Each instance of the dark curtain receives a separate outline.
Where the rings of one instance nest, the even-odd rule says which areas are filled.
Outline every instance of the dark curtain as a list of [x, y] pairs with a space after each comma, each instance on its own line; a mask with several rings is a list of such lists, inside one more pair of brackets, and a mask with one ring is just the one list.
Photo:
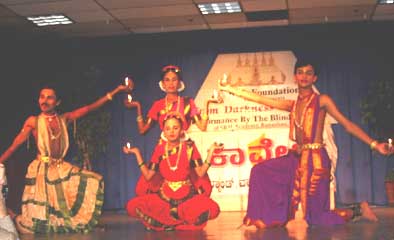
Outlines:
[[[36, 106], [31, 89], [39, 79], [54, 76], [75, 67], [94, 67], [100, 70], [102, 82], [98, 87], [97, 93], [101, 96], [121, 82], [126, 74], [131, 75], [135, 82], [135, 88], [132, 93], [134, 99], [140, 100], [145, 116], [153, 101], [164, 96], [158, 85], [161, 67], [168, 64], [175, 64], [181, 67], [186, 88], [182, 95], [194, 97], [218, 54], [223, 53], [287, 50], [293, 51], [298, 58], [303, 57], [312, 58], [317, 64], [319, 80], [316, 85], [320, 91], [331, 96], [345, 116], [369, 132], [368, 126], [361, 123], [360, 110], [360, 100], [367, 94], [370, 82], [382, 77], [393, 79], [393, 57], [392, 37], [385, 32], [393, 27], [392, 23], [377, 24], [363, 23], [355, 24], [285, 27], [253, 29], [156, 34], [95, 39], [51, 40], [37, 46], [25, 41], [10, 41], [15, 50], [22, 44], [33, 54], [44, 62], [51, 62], [51, 68], [45, 67], [38, 63], [31, 63], [26, 60], [20, 62], [16, 61], [15, 52], [11, 52], [0, 58], [3, 66], [11, 65], [13, 69], [1, 74], [3, 78], [22, 79], [27, 84], [20, 86], [16, 83], [11, 83], [10, 88], [16, 90], [20, 87], [22, 92], [29, 92], [29, 98], [21, 96], [11, 107], [4, 102], [11, 97], [11, 93], [4, 93], [2, 106], [13, 114], [3, 117], [2, 122], [15, 122], [6, 132], [0, 148], [4, 151], [25, 119]], [[125, 156], [120, 149], [128, 140], [140, 148], [147, 162], [160, 133], [158, 127], [153, 128], [144, 137], [138, 134], [136, 122], [136, 111], [124, 109], [122, 102], [125, 95], [118, 95], [108, 107], [112, 115], [112, 125], [109, 137], [110, 143], [107, 153], [93, 161], [95, 170], [104, 176], [106, 187], [104, 209], [122, 209], [128, 199], [134, 196], [134, 188], [140, 173], [133, 156]], [[387, 158], [372, 153], [367, 145], [352, 137], [340, 126], [334, 126], [339, 152], [338, 156], [337, 177], [338, 186], [337, 203], [349, 203], [364, 200], [377, 204], [385, 204], [384, 176], [387, 169], [392, 167], [391, 161]], [[10, 164], [9, 171], [19, 176], [26, 170], [25, 166], [28, 160], [22, 160], [25, 164]], [[61, 65], [43, 59], [62, 55]], [[29, 67], [34, 73], [19, 72], [17, 67]], [[18, 77], [13, 76], [14, 72], [18, 72]], [[36, 59], [30, 55], [26, 59]], [[15, 59], [9, 63], [8, 58]], [[41, 56], [43, 49], [45, 54]]]

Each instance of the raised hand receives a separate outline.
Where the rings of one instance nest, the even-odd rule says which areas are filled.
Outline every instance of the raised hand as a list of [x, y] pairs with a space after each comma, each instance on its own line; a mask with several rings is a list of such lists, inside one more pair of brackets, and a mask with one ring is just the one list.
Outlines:
[[138, 148], [136, 147], [132, 147], [130, 148], [126, 146], [123, 147], [123, 152], [126, 154], [134, 154], [136, 155], [140, 153]]
[[383, 155], [387, 155], [394, 154], [394, 147], [389, 145], [390, 144], [383, 142], [385, 143], [379, 143], [373, 148], [381, 154]]
[[122, 84], [117, 87], [118, 92], [131, 92], [132, 88], [130, 88], [130, 85], [124, 85]]
[[225, 144], [221, 143], [214, 142], [210, 147], [208, 150], [208, 154], [213, 154], [213, 153], [222, 151], [224, 149], [224, 145]]
[[129, 91], [133, 90], [134, 86], [134, 82], [131, 78], [127, 77], [125, 79], [125, 86], [126, 86], [131, 90]]
[[231, 87], [231, 86], [228, 81], [227, 78], [227, 77], [223, 78], [218, 80], [218, 85], [219, 91], [223, 91], [226, 92], [233, 94], [234, 94], [235, 88]]
[[223, 103], [223, 99], [222, 94], [219, 94], [221, 93], [215, 90], [214, 91], [211, 98], [207, 100], [207, 104], [212, 103]]
[[141, 104], [137, 101], [129, 101], [129, 99], [125, 98], [124, 102], [124, 106], [127, 108], [131, 109], [132, 108], [139, 107], [140, 105]]

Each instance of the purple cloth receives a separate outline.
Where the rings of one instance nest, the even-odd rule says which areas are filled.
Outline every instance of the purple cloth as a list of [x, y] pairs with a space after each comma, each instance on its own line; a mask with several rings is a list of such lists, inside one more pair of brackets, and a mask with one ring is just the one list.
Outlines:
[[[252, 220], [262, 220], [267, 226], [280, 224], [284, 224], [293, 218], [292, 213], [292, 206], [291, 202], [296, 174], [299, 164], [299, 157], [295, 152], [291, 152], [287, 155], [282, 157], [272, 159], [259, 163], [252, 168], [250, 176], [247, 215], [246, 217]], [[329, 209], [329, 176], [319, 180], [314, 194], [308, 194], [307, 201], [306, 215], [305, 217], [308, 224], [328, 225], [341, 224], [345, 222], [339, 215]], [[319, 150], [322, 161], [322, 167], [330, 170], [330, 161], [324, 148]], [[311, 154], [309, 154], [308, 169], [309, 169], [308, 186], [310, 186], [310, 177], [313, 170], [313, 163]]]

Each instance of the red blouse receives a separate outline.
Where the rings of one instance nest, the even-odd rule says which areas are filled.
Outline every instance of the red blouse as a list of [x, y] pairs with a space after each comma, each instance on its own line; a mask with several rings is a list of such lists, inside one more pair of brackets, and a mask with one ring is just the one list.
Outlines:
[[191, 124], [191, 122], [194, 116], [199, 114], [199, 111], [193, 99], [188, 97], [180, 97], [179, 100], [179, 104], [177, 100], [171, 103], [169, 109], [166, 109], [166, 103], [165, 98], [160, 99], [154, 102], [148, 113], [148, 117], [155, 121], [159, 122], [160, 128], [163, 129], [163, 122], [165, 117], [168, 112], [178, 110], [182, 114], [183, 114], [187, 122], [184, 126], [184, 129], [187, 130]]

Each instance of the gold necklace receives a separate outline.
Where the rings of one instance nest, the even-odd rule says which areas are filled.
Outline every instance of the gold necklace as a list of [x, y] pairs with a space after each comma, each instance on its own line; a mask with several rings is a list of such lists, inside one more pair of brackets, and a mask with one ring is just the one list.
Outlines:
[[53, 118], [57, 117], [57, 114], [56, 113], [52, 115], [48, 115], [44, 114], [42, 115], [50, 122], [52, 122]]
[[309, 93], [303, 96], [299, 94], [297, 98], [297, 99], [302, 100], [304, 100], [308, 98], [313, 94], [314, 94], [314, 92], [310, 92], [312, 93]]
[[[167, 163], [171, 171], [175, 171], [177, 170], [180, 159], [182, 148], [182, 143], [180, 143], [178, 151], [177, 159], [175, 164], [173, 167], [170, 163], [169, 157], [168, 142], [167, 142], [165, 146], [165, 155]], [[176, 146], [175, 148], [172, 148], [171, 151], [174, 149], [176, 150]]]
[[[167, 113], [171, 111], [172, 107], [172, 103], [170, 104], [168, 104], [168, 96], [166, 96], [165, 99], [165, 112]], [[179, 112], [180, 104], [180, 97], [178, 94], [177, 103], [177, 107], [176, 112]]]
[[[47, 124], [47, 127], [50, 135], [50, 139], [53, 140], [54, 140], [60, 137], [61, 133], [61, 129], [59, 117], [58, 119], [57, 115], [55, 115], [55, 117], [57, 121], [59, 129], [58, 135], [57, 133], [56, 136], [53, 132], [51, 127], [50, 124]], [[50, 119], [49, 121], [51, 121]]]
[[[309, 97], [309, 98], [302, 112], [300, 122], [297, 121], [296, 108], [297, 105], [299, 101], [298, 97], [297, 100], [294, 106], [293, 110], [293, 114], [294, 122], [295, 126], [301, 130], [303, 129], [303, 125], [305, 116], [306, 115], [306, 111], [313, 98], [314, 94], [313, 92]], [[299, 99], [302, 100], [304, 99]]]

